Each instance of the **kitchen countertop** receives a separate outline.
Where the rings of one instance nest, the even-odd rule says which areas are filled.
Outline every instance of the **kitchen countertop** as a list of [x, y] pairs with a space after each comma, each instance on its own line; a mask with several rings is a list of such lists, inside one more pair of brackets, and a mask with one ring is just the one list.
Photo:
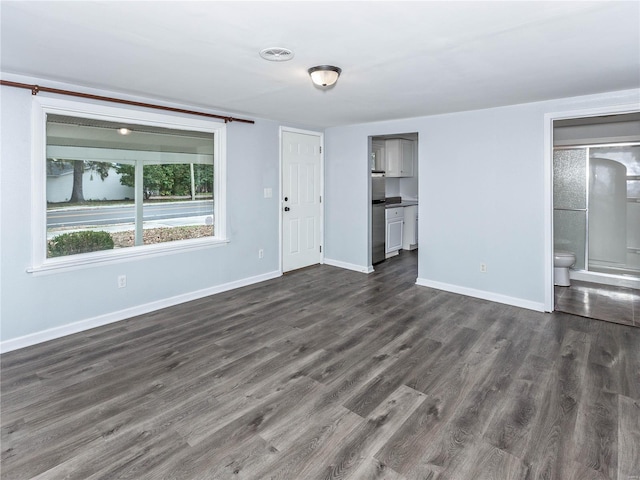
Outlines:
[[418, 205], [418, 201], [412, 200], [404, 200], [398, 203], [387, 203], [385, 206], [386, 209], [393, 208], [402, 207], [413, 206]]

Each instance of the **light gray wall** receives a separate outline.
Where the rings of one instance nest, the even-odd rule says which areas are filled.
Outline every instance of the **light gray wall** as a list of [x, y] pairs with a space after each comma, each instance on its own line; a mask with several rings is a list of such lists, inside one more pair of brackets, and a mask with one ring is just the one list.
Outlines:
[[[30, 265], [31, 123], [32, 93], [28, 90], [2, 86], [0, 91], [1, 99], [1, 222], [1, 290], [0, 294], [1, 340], [5, 341], [96, 318], [140, 306], [242, 280], [279, 272], [279, 210], [278, 206], [279, 164], [279, 122], [257, 119], [254, 125], [236, 122], [227, 124], [227, 219], [229, 244], [181, 253], [132, 259], [115, 264], [101, 264], [69, 271], [35, 275], [25, 272]], [[118, 289], [116, 278], [123, 273], [127, 276], [127, 288]], [[80, 88], [41, 80], [39, 84], [76, 90]], [[263, 198], [264, 187], [272, 187], [274, 194], [273, 198]], [[258, 248], [264, 249], [264, 259], [258, 259]], [[112, 92], [94, 92], [101, 95], [120, 96]], [[298, 128], [306, 128], [298, 125], [286, 125]]]
[[[640, 89], [452, 114], [332, 128], [325, 130], [326, 157], [325, 256], [335, 261], [365, 267], [370, 264], [368, 253], [369, 180], [367, 150], [367, 136], [415, 131], [419, 132], [419, 279], [517, 299], [542, 305], [544, 301], [544, 211], [544, 114], [639, 103]], [[480, 262], [488, 264], [488, 273], [482, 274], [479, 270]]]

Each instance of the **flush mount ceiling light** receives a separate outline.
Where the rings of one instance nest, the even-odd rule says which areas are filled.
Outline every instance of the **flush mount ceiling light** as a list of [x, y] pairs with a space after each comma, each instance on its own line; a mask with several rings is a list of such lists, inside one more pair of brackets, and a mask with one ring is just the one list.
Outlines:
[[281, 47], [271, 47], [261, 50], [259, 53], [262, 58], [269, 61], [280, 62], [291, 60], [294, 56], [294, 53], [289, 49]]
[[127, 128], [122, 127], [122, 128], [117, 129], [117, 132], [121, 135], [129, 135], [131, 132], [131, 130]]
[[333, 85], [337, 82], [338, 78], [341, 73], [341, 69], [339, 67], [328, 65], [322, 65], [309, 68], [308, 72], [314, 84], [321, 87], [329, 87]]

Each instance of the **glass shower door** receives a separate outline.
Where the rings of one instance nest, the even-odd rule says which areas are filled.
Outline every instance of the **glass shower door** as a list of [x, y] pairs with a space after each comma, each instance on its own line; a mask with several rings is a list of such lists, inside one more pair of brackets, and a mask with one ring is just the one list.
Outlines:
[[556, 148], [554, 152], [553, 162], [554, 234], [554, 250], [573, 252], [576, 257], [576, 264], [574, 268], [580, 270], [585, 270], [586, 255], [587, 207], [587, 150], [583, 148]]

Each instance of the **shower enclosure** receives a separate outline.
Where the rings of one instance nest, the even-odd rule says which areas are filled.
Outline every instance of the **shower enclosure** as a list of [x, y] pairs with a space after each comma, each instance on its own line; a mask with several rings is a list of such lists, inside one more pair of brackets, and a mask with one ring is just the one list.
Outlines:
[[575, 270], [582, 274], [581, 279], [599, 282], [604, 277], [616, 276], [640, 281], [640, 143], [614, 144], [564, 147], [555, 147], [553, 156], [554, 246], [556, 250], [572, 251], [576, 256]]

